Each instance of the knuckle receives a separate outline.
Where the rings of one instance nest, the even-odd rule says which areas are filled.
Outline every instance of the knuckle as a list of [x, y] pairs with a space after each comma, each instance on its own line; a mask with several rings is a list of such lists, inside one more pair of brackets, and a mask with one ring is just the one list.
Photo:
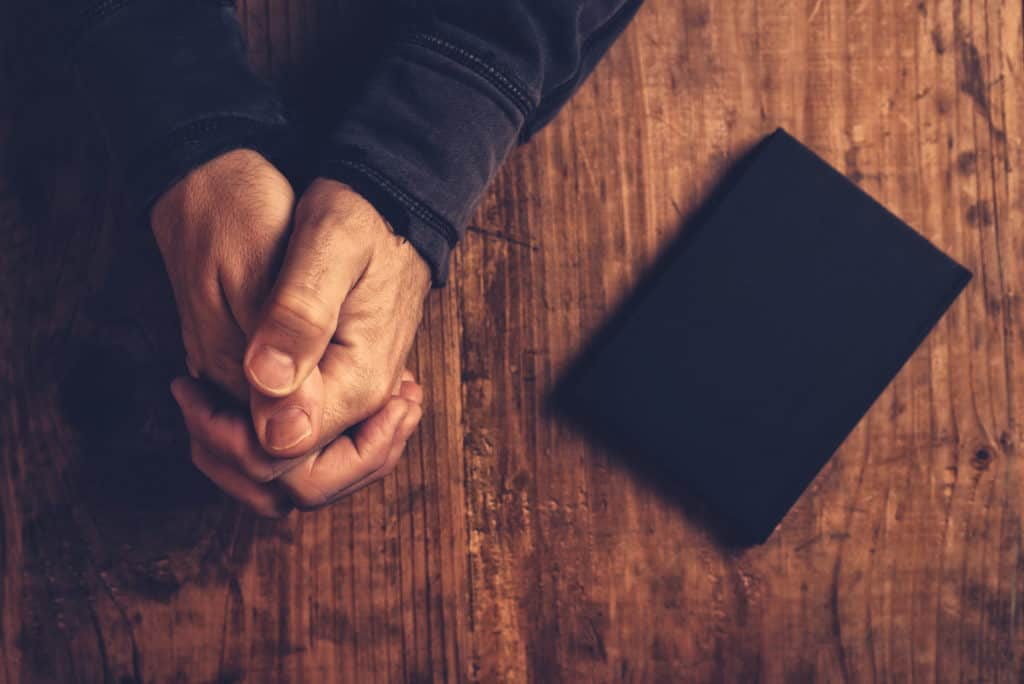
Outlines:
[[240, 361], [236, 357], [216, 356], [206, 366], [206, 375], [211, 380], [222, 390], [226, 392], [239, 401], [245, 401], [249, 394], [249, 387]]
[[392, 395], [393, 384], [385, 377], [378, 375], [369, 380], [364, 397], [366, 404], [366, 408], [372, 412], [377, 411], [385, 405]]
[[270, 309], [268, 319], [278, 331], [290, 337], [322, 336], [333, 332], [337, 316], [315, 290], [309, 289], [302, 290], [292, 289], [280, 294], [275, 300]]
[[386, 461], [393, 434], [388, 431], [385, 425], [375, 423], [367, 426], [368, 428], [364, 448], [358, 450], [358, 456], [366, 469], [375, 469], [383, 465]]
[[[373, 363], [359, 363], [347, 369], [351, 382], [346, 393], [339, 398], [343, 409], [337, 412], [337, 416], [331, 416], [331, 421], [344, 423], [345, 427], [351, 427], [371, 417], [383, 407], [391, 398], [393, 385], [387, 381], [386, 374], [377, 370]], [[333, 413], [333, 406], [324, 407], [328, 413]]]
[[325, 182], [321, 180], [314, 183], [303, 195], [296, 209], [296, 222], [307, 227], [320, 228], [327, 227], [332, 231], [344, 230], [349, 231], [359, 230], [375, 221], [383, 221], [373, 206], [360, 195], [347, 186], [333, 181]]
[[406, 397], [401, 397], [401, 401], [403, 408], [402, 415], [396, 427], [396, 435], [403, 440], [407, 439], [418, 424], [422, 416], [422, 408], [419, 403]]
[[238, 374], [242, 378], [241, 358], [242, 349], [226, 348], [222, 345], [218, 345], [209, 355], [209, 364], [212, 369], [224, 375]]
[[329, 498], [326, 492], [312, 482], [307, 480], [287, 487], [288, 492], [295, 507], [302, 511], [310, 511], [319, 509], [329, 503]]
[[262, 461], [247, 460], [243, 463], [242, 468], [248, 478], [259, 484], [267, 484], [271, 482], [275, 479], [276, 475], [274, 468], [269, 464]]
[[380, 470], [379, 475], [380, 480], [394, 472], [400, 462], [400, 458], [395, 458], [389, 462]]

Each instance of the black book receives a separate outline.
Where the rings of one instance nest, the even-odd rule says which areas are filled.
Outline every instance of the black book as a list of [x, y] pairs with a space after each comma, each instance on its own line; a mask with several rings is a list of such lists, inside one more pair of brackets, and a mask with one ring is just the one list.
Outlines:
[[664, 468], [707, 503], [744, 542], [761, 542], [767, 537], [972, 277], [969, 273], [780, 128], [756, 148], [662, 268], [567, 377], [559, 391], [559, 402], [585, 424], [630, 446], [628, 457], [640, 456]]

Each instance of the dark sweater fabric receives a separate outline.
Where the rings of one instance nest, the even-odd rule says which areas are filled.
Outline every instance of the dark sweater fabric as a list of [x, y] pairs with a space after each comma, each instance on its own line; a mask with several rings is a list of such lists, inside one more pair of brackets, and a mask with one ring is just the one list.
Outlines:
[[[346, 182], [368, 198], [398, 233], [406, 237], [430, 265], [436, 287], [447, 280], [449, 256], [487, 185], [511, 149], [545, 125], [568, 100], [635, 13], [643, 0], [437, 0], [411, 3], [401, 20], [402, 31], [324, 141], [318, 141], [311, 174]], [[167, 189], [195, 167], [233, 148], [257, 149], [288, 173], [294, 141], [280, 98], [247, 64], [243, 37], [232, 3], [225, 0], [65, 0], [62, 20], [81, 88], [105, 134], [114, 160], [126, 179], [124, 202], [132, 220], [147, 222], [149, 207]]]

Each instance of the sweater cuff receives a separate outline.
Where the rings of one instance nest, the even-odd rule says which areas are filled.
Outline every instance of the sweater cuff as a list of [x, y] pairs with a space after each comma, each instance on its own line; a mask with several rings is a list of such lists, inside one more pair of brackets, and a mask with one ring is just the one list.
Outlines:
[[241, 117], [219, 116], [199, 120], [176, 129], [152, 148], [140, 154], [135, 163], [126, 168], [125, 194], [122, 198], [122, 207], [128, 220], [149, 225], [149, 211], [164, 192], [199, 166], [233, 149], [250, 149], [260, 153], [289, 178], [292, 161], [290, 133], [285, 126], [269, 124]]
[[447, 282], [450, 253], [460, 238], [449, 221], [417, 197], [411, 194], [393, 180], [365, 162], [365, 155], [361, 150], [349, 148], [341, 150], [330, 159], [326, 159], [320, 164], [317, 175], [342, 182], [351, 187], [373, 205], [389, 224], [395, 232], [408, 240], [430, 266], [433, 287], [441, 287]]
[[332, 131], [317, 168], [319, 175], [347, 183], [367, 198], [401, 235], [405, 236], [430, 264], [435, 287], [443, 285], [447, 279], [449, 255], [494, 174], [515, 144], [531, 105], [514, 79], [465, 49], [432, 34], [416, 34], [399, 42], [346, 114], [345, 121]]
[[77, 79], [103, 131], [117, 169], [125, 178], [124, 206], [132, 220], [139, 219], [162, 192], [196, 166], [235, 147], [249, 147], [262, 151], [272, 151], [287, 130], [282, 108], [270, 85], [252, 72], [247, 63], [243, 37], [233, 9], [226, 3], [203, 0], [135, 0], [131, 2], [93, 3], [69, 35]]

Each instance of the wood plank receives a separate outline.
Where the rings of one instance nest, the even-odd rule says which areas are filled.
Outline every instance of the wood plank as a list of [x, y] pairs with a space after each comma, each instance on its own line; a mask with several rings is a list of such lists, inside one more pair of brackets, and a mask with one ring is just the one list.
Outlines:
[[[651, 0], [567, 109], [527, 146], [514, 152], [485, 198], [454, 260], [450, 287], [431, 295], [412, 363], [427, 389], [427, 417], [394, 476], [326, 510], [266, 523], [237, 509], [190, 469], [166, 381], [182, 368], [173, 307], [157, 256], [143, 235], [128, 236], [110, 220], [117, 187], [101, 145], [69, 91], [70, 75], [47, 62], [36, 3], [14, 0], [0, 8], [0, 509], [0, 675], [5, 682], [736, 681], [1021, 681], [1024, 677], [1023, 408], [1024, 130], [1024, 22], [1021, 4], [1002, 0], [750, 0]], [[701, 507], [674, 495], [554, 415], [545, 401], [563, 370], [739, 156], [755, 141], [781, 124], [973, 272], [975, 279], [765, 545], [741, 551], [718, 542]], [[305, 106], [318, 99], [312, 84], [342, 95], [360, 80], [397, 5], [318, 0], [247, 0], [238, 3], [254, 65]]]

